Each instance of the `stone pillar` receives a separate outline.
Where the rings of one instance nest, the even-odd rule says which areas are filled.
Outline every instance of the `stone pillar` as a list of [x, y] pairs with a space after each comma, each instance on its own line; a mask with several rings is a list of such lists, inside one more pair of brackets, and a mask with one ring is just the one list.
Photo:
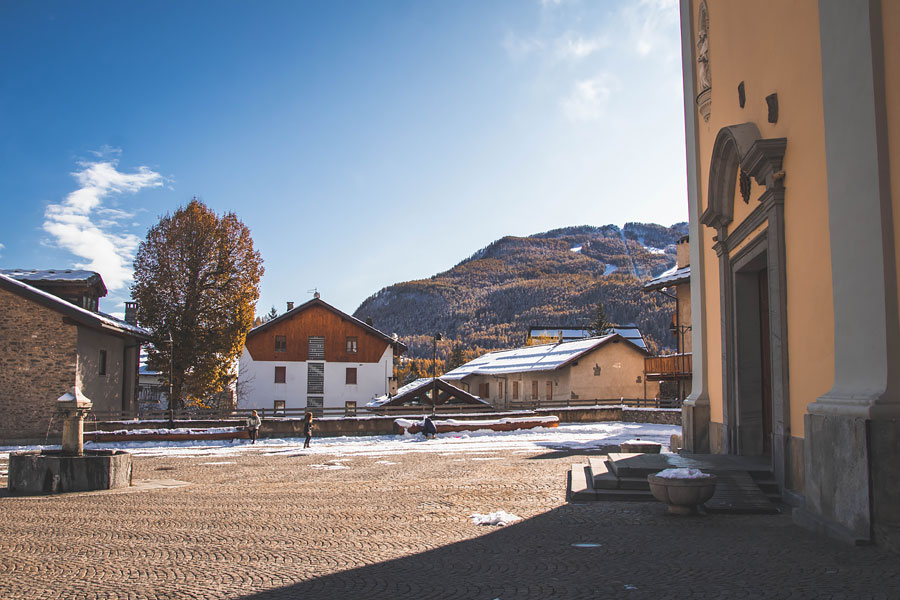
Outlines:
[[690, 396], [684, 401], [682, 421], [684, 451], [695, 453], [708, 453], [710, 449], [709, 440], [710, 408], [706, 382], [705, 303], [703, 284], [704, 267], [703, 256], [703, 237], [700, 228], [701, 209], [697, 111], [694, 104], [696, 96], [695, 51], [691, 0], [680, 1], [686, 147], [689, 217], [691, 288], [692, 364], [693, 375]]
[[91, 409], [93, 403], [73, 386], [68, 392], [57, 399], [57, 409], [63, 419], [62, 442], [62, 454], [66, 456], [83, 456], [83, 422], [85, 414]]
[[871, 540], [900, 548], [900, 481], [900, 386], [897, 379], [900, 360], [900, 321], [898, 317], [897, 285], [884, 85], [884, 58], [880, 0], [819, 0], [830, 234], [834, 304], [835, 381], [832, 390], [809, 405], [805, 421], [804, 468], [806, 505], [794, 515], [799, 523], [852, 541]]

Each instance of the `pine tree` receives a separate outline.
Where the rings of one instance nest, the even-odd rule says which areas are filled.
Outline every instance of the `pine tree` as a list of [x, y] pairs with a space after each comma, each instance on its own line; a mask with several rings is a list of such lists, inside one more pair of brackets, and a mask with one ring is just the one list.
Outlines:
[[608, 319], [606, 313], [602, 300], [597, 303], [594, 316], [589, 325], [588, 328], [592, 336], [599, 336], [606, 335], [612, 331], [613, 325]]
[[262, 320], [264, 323], [272, 320], [278, 317], [278, 313], [275, 307], [276, 306], [272, 306], [269, 312], [264, 316]]

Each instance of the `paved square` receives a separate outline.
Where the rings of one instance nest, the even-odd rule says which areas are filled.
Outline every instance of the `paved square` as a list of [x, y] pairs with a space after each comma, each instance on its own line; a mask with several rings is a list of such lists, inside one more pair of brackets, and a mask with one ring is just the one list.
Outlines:
[[[495, 449], [350, 455], [300, 454], [271, 448], [231, 455], [135, 456], [135, 479], [180, 479], [191, 484], [178, 488], [34, 498], [0, 497], [0, 598], [119, 599], [208, 598], [464, 598], [508, 600], [534, 598], [900, 598], [900, 557], [873, 547], [854, 548], [813, 535], [792, 525], [788, 516], [742, 516], [668, 517], [658, 503], [565, 503], [566, 468], [578, 459], [559, 449], [506, 449], [500, 444]], [[473, 525], [468, 516], [502, 509], [525, 520], [503, 528]]]

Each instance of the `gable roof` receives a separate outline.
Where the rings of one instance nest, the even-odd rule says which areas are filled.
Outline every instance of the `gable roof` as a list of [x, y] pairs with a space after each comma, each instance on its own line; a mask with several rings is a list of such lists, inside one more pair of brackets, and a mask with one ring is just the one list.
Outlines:
[[150, 332], [142, 328], [111, 316], [104, 313], [90, 311], [0, 272], [0, 288], [35, 302], [58, 312], [71, 319], [79, 324], [111, 334], [139, 339], [147, 342], [150, 338]]
[[387, 342], [400, 352], [404, 352], [408, 349], [406, 345], [393, 337], [388, 335], [358, 319], [340, 310], [318, 298], [313, 299], [292, 309], [277, 317], [250, 330], [247, 335], [248, 338], [260, 333], [280, 322], [286, 320], [303, 311], [316, 306], [326, 309], [344, 320], [350, 321], [372, 335]]
[[575, 341], [524, 347], [508, 350], [492, 352], [484, 355], [444, 374], [442, 378], [449, 380], [458, 380], [471, 375], [502, 375], [516, 373], [550, 371], [564, 367], [581, 357], [607, 344], [622, 341], [634, 347], [638, 351], [647, 356], [647, 351], [633, 341], [619, 334], [615, 333], [606, 336], [589, 338]]
[[[385, 406], [399, 406], [411, 401], [417, 401], [422, 405], [431, 405], [430, 398], [425, 394], [432, 389], [433, 378], [427, 377], [418, 379], [399, 388], [395, 395], [382, 395], [367, 403], [367, 407], [375, 408]], [[439, 391], [436, 406], [446, 404], [452, 397], [467, 404], [480, 404], [490, 406], [488, 402], [448, 383], [439, 377], [434, 385]]]

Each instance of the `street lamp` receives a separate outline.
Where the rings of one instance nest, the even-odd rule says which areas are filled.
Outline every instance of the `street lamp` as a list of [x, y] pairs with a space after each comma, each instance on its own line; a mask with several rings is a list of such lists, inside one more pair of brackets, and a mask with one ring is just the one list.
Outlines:
[[173, 393], [174, 365], [174, 342], [171, 330], [168, 333], [168, 339], [164, 341], [170, 345], [170, 362], [169, 385], [168, 403], [170, 424], [174, 422], [174, 411], [173, 402], [174, 398]]
[[441, 341], [442, 337], [440, 333], [434, 333], [433, 357], [432, 378], [432, 416], [435, 416], [436, 412], [437, 387], [436, 380], [436, 351], [437, 341]]

